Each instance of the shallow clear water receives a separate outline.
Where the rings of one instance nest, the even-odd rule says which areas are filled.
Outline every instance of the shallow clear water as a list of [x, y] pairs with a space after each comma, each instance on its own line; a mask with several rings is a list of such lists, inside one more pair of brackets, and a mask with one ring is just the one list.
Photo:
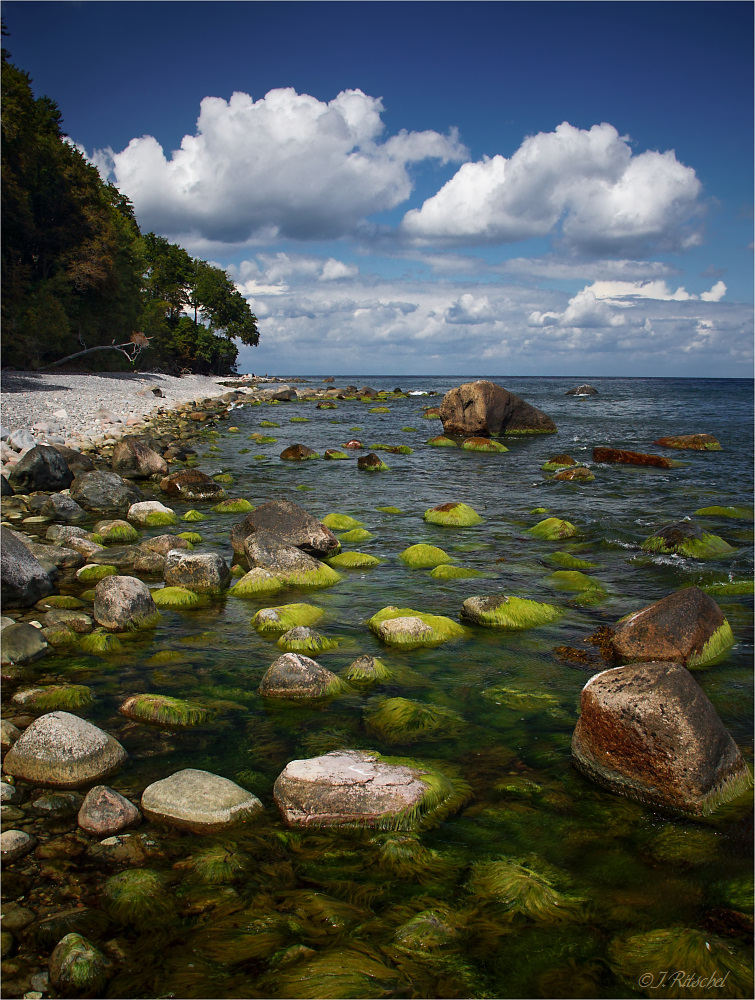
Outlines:
[[[204, 768], [244, 784], [261, 798], [267, 809], [258, 829], [229, 837], [243, 859], [243, 875], [225, 886], [204, 885], [205, 901], [196, 902], [199, 882], [181, 862], [219, 839], [156, 830], [166, 855], [147, 864], [166, 871], [180, 901], [158, 930], [146, 923], [109, 930], [126, 941], [127, 965], [111, 984], [108, 996], [250, 997], [271, 996], [563, 997], [656, 995], [622, 979], [608, 953], [628, 934], [670, 927], [693, 927], [718, 936], [747, 961], [747, 935], [729, 914], [746, 908], [730, 886], [752, 883], [747, 805], [696, 823], [647, 809], [601, 790], [573, 771], [569, 750], [582, 687], [593, 671], [560, 660], [555, 646], [591, 649], [582, 641], [602, 626], [685, 585], [744, 579], [752, 576], [752, 521], [725, 518], [694, 518], [738, 548], [731, 558], [705, 561], [642, 554], [640, 544], [652, 532], [705, 506], [752, 504], [752, 386], [743, 380], [591, 379], [599, 396], [565, 397], [574, 379], [493, 377], [556, 420], [558, 435], [506, 440], [507, 454], [482, 454], [425, 445], [442, 427], [422, 414], [460, 379], [350, 376], [335, 383], [439, 393], [368, 402], [340, 401], [336, 410], [317, 410], [312, 402], [238, 408], [200, 450], [200, 469], [234, 475], [228, 494], [259, 503], [286, 496], [321, 518], [332, 511], [357, 517], [374, 537], [346, 548], [367, 552], [383, 560], [376, 568], [342, 572], [342, 582], [328, 589], [283, 591], [268, 601], [225, 598], [195, 612], [165, 612], [155, 632], [128, 642], [127, 655], [106, 658], [58, 656], [39, 665], [39, 679], [57, 677], [88, 684], [99, 698], [88, 716], [122, 740], [132, 759], [112, 785], [131, 795], [183, 766]], [[404, 871], [381, 865], [382, 835], [361, 831], [287, 832], [272, 801], [272, 783], [288, 761], [345, 746], [406, 755], [449, 768], [472, 786], [473, 797], [464, 809], [412, 841], [412, 851], [433, 850]], [[261, 677], [280, 652], [249, 623], [258, 607], [306, 600], [325, 610], [315, 629], [340, 643], [320, 661], [337, 674], [361, 654], [374, 654], [395, 672], [392, 681], [368, 694], [352, 693], [320, 706], [266, 704], [256, 693]], [[364, 621], [390, 603], [457, 619], [465, 597], [499, 592], [558, 604], [564, 616], [546, 626], [517, 633], [471, 627], [463, 638], [431, 650], [392, 651], [371, 634]], [[559, 869], [555, 881], [582, 902], [564, 920], [510, 919], [473, 889], [470, 865], [503, 857]], [[694, 674], [751, 763], [753, 597], [718, 597], [738, 641], [723, 660]], [[366, 734], [362, 713], [374, 697], [399, 695], [457, 711], [462, 721], [457, 734], [409, 746], [384, 746]], [[189, 734], [168, 734], [127, 723], [115, 711], [124, 696], [142, 691], [228, 702], [215, 724]], [[564, 452], [591, 466], [596, 445], [667, 454], [685, 463], [678, 469], [595, 465], [593, 483], [550, 482], [540, 468], [549, 456]], [[290, 443], [301, 442], [321, 453], [356, 436], [366, 444], [410, 445], [412, 455], [379, 452], [390, 471], [360, 473], [354, 461], [281, 462], [277, 456]], [[549, 582], [554, 551], [568, 551], [597, 565], [586, 571], [606, 589], [603, 601], [586, 605]], [[485, 572], [486, 578], [442, 581], [403, 565], [398, 553], [418, 541], [440, 546], [460, 565]], [[439, 947], [401, 948], [398, 927], [427, 909], [440, 909], [456, 931]], [[481, 525], [446, 529], [423, 522], [424, 510], [447, 501], [465, 501], [482, 516]], [[231, 561], [228, 531], [239, 515], [219, 515], [204, 506], [209, 520], [188, 527]], [[662, 435], [709, 432], [723, 444], [720, 452], [671, 452], [651, 444]], [[535, 540], [526, 529], [550, 514], [574, 523], [580, 535], [561, 542]], [[250, 947], [232, 913], [273, 920], [277, 934]], [[519, 694], [511, 707], [486, 699], [481, 692], [500, 683]], [[389, 972], [351, 980], [343, 970], [374, 959]], [[317, 962], [327, 953], [343, 974], [317, 979]], [[280, 966], [280, 953], [299, 943], [315, 952]], [[168, 649], [183, 657], [157, 666], [150, 659]], [[278, 439], [265, 445], [247, 438], [258, 429]], [[666, 847], [668, 831], [680, 831], [681, 848]], [[730, 986], [693, 995], [737, 996]], [[388, 414], [369, 413], [373, 405], [386, 405]]]

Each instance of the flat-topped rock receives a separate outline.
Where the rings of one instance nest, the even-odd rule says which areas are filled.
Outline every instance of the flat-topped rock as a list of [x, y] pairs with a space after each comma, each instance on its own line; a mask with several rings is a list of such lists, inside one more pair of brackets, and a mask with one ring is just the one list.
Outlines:
[[229, 568], [224, 559], [217, 553], [196, 553], [175, 549], [166, 553], [164, 567], [164, 577], [166, 586], [176, 586], [200, 593], [219, 593], [228, 587], [231, 577]]
[[720, 442], [713, 436], [709, 434], [699, 433], [700, 434], [677, 435], [659, 438], [653, 444], [665, 447], [684, 450], [713, 451], [717, 451], [721, 450]]
[[340, 544], [333, 532], [315, 517], [297, 504], [287, 500], [275, 500], [261, 505], [232, 527], [230, 537], [234, 551], [238, 554], [243, 554], [245, 540], [261, 528], [275, 533], [287, 544], [301, 549], [309, 555], [317, 557], [325, 557], [338, 551]]
[[226, 495], [224, 489], [209, 476], [197, 469], [182, 469], [163, 478], [160, 482], [160, 489], [168, 495], [183, 500], [198, 502], [224, 499]]
[[204, 770], [186, 768], [148, 786], [143, 793], [141, 803], [143, 813], [150, 820], [161, 822], [200, 834], [216, 833], [236, 825], [248, 822], [263, 809], [262, 803], [252, 794], [228, 779]]
[[480, 380], [466, 383], [446, 393], [439, 408], [439, 415], [443, 425], [444, 434], [463, 436], [478, 436], [487, 437], [500, 434], [545, 434], [556, 433], [557, 429], [553, 420], [540, 410], [498, 385], [486, 380]]
[[143, 495], [137, 487], [114, 472], [94, 471], [77, 475], [70, 487], [70, 495], [76, 503], [89, 512], [98, 513], [126, 513], [131, 505], [144, 499]]
[[451, 783], [436, 772], [413, 767], [386, 763], [377, 755], [354, 750], [342, 750], [317, 757], [289, 762], [274, 784], [274, 797], [288, 826], [340, 826], [357, 825], [387, 829], [412, 829], [419, 825], [424, 814], [430, 806], [430, 783], [440, 782], [440, 796], [453, 794]]
[[595, 447], [593, 451], [593, 461], [597, 463], [612, 464], [625, 464], [664, 468], [674, 468], [679, 464], [671, 459], [662, 456], [606, 447]]
[[696, 815], [706, 814], [745, 791], [751, 784], [748, 767], [707, 697], [687, 669], [678, 663], [642, 662], [606, 670], [589, 679], [581, 694], [581, 713], [572, 740], [573, 761], [579, 770], [593, 780], [615, 792], [651, 805], [665, 807]]
[[95, 781], [118, 770], [127, 758], [126, 751], [115, 739], [94, 725], [67, 712], [57, 711], [40, 717], [28, 727], [7, 753], [3, 766], [4, 772], [36, 784], [64, 788], [75, 788]]

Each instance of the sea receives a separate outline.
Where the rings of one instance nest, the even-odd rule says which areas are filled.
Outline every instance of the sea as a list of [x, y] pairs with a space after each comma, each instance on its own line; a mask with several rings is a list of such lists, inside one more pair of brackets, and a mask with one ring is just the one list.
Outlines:
[[[216, 598], [194, 611], [165, 610], [156, 630], [125, 642], [123, 652], [97, 657], [59, 651], [37, 665], [40, 682], [63, 678], [90, 687], [96, 699], [85, 715], [122, 741], [130, 761], [110, 784], [136, 801], [147, 784], [190, 766], [228, 777], [260, 797], [265, 810], [254, 825], [207, 838], [150, 824], [146, 853], [107, 866], [86, 852], [69, 872], [84, 885], [79, 902], [103, 916], [94, 938], [118, 944], [120, 959], [104, 994], [109, 997], [249, 998], [464, 997], [738, 997], [752, 995], [752, 803], [747, 797], [697, 820], [642, 805], [598, 787], [574, 769], [570, 746], [585, 682], [606, 664], [562, 655], [564, 648], [596, 654], [595, 631], [685, 586], [711, 588], [737, 639], [732, 649], [693, 674], [751, 766], [753, 755], [753, 563], [753, 386], [749, 380], [597, 377], [512, 377], [481, 373], [553, 417], [558, 434], [503, 439], [507, 452], [483, 453], [427, 445], [443, 428], [424, 412], [468, 376], [344, 375], [332, 383], [389, 392], [385, 400], [336, 400], [336, 409], [316, 409], [314, 401], [235, 407], [199, 444], [199, 469], [232, 478], [225, 490], [256, 505], [286, 497], [321, 519], [331, 513], [351, 515], [368, 533], [357, 543], [341, 543], [380, 560], [372, 567], [341, 571], [341, 582], [324, 589], [289, 588], [269, 599]], [[287, 763], [347, 747], [435, 766], [464, 790], [457, 809], [432, 826], [414, 831], [286, 828], [273, 797], [273, 784]], [[372, 690], [351, 689], [324, 703], [293, 704], [260, 698], [257, 686], [280, 650], [250, 622], [260, 607], [310, 603], [323, 610], [314, 628], [337, 645], [318, 660], [337, 675], [362, 654], [378, 657], [391, 675]], [[460, 620], [461, 603], [470, 596], [501, 594], [554, 604], [562, 614], [544, 626], [513, 632], [469, 625], [463, 636], [435, 648], [399, 651], [382, 643], [365, 622], [389, 604]], [[116, 711], [125, 696], [157, 692], [213, 708], [213, 721], [184, 732], [134, 724]], [[661, 527], [687, 519], [724, 539], [732, 550], [723, 558], [701, 560], [644, 551], [641, 544]], [[367, 723], [387, 698], [404, 698], [439, 713], [440, 725], [396, 742]], [[178, 515], [199, 507], [207, 519], [173, 529], [199, 532], [197, 551], [214, 551], [233, 561], [228, 531], [240, 515], [216, 514], [209, 505], [172, 504]], [[400, 553], [417, 542], [440, 547], [454, 564], [482, 575], [441, 580], [404, 564]], [[666, 455], [680, 462], [674, 469], [593, 463], [596, 445]], [[161, 891], [118, 907], [112, 881], [122, 870], [154, 871]], [[475, 526], [451, 529], [424, 521], [425, 511], [445, 502], [464, 502], [482, 517]], [[322, 454], [355, 438], [366, 446], [346, 461], [280, 461], [283, 448], [299, 442]], [[565, 453], [593, 471], [593, 481], [557, 481], [541, 468], [551, 456]], [[654, 444], [659, 437], [691, 433], [713, 434], [721, 451], [673, 451]], [[565, 519], [578, 529], [572, 538], [545, 542], [528, 531], [546, 516]], [[565, 589], [560, 552], [582, 561], [591, 590]], [[355, 456], [374, 449], [388, 469], [370, 473], [357, 470]], [[296, 389], [323, 388], [323, 377], [302, 375]], [[584, 381], [598, 394], [566, 395]], [[51, 877], [50, 900], [61, 895], [61, 880]], [[379, 445], [408, 446], [403, 454], [379, 449]]]

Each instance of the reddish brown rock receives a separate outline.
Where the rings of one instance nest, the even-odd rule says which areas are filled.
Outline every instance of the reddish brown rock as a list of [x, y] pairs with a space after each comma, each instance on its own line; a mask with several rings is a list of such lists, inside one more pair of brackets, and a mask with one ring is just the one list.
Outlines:
[[283, 450], [279, 456], [282, 460], [291, 461], [299, 461], [316, 458], [318, 457], [317, 453], [312, 449], [304, 445], [296, 443]]
[[701, 451], [712, 450], [721, 450], [721, 446], [717, 439], [713, 436], [708, 434], [691, 434], [689, 435], [680, 435], [667, 437], [663, 437], [653, 442], [653, 444], [676, 449], [697, 450]]
[[494, 383], [484, 380], [467, 383], [446, 393], [439, 408], [439, 414], [445, 434], [488, 437], [499, 434], [512, 434], [555, 433], [557, 429], [553, 420], [540, 410]]
[[196, 469], [183, 469], [171, 474], [160, 481], [160, 488], [165, 494], [189, 501], [215, 501], [225, 498], [225, 491], [207, 475]]
[[612, 791], [654, 806], [664, 807], [696, 815], [706, 814], [745, 791], [750, 784], [749, 772], [741, 754], [711, 704], [690, 673], [679, 663], [642, 662], [603, 671], [590, 679], [582, 691], [581, 712], [572, 740], [573, 762], [583, 774]]
[[595, 479], [594, 475], [586, 466], [574, 466], [565, 469], [555, 474], [554, 479], [562, 481], [572, 481], [576, 480], [591, 481]]
[[654, 455], [604, 447], [596, 447], [593, 451], [593, 461], [608, 464], [626, 464], [648, 466], [663, 468], [672, 468], [678, 465], [674, 461], [663, 456]]
[[343, 445], [344, 448], [355, 449], [361, 449], [364, 447], [361, 441], [357, 439], [353, 439]]
[[148, 444], [136, 437], [124, 436], [114, 447], [112, 458], [112, 466], [113, 470], [126, 478], [148, 478], [153, 475], [159, 474], [164, 475], [168, 470], [168, 465], [164, 458], [152, 449]]
[[122, 795], [108, 786], [99, 785], [94, 787], [88, 792], [78, 813], [78, 824], [85, 832], [98, 837], [111, 836], [138, 824], [141, 819], [141, 814], [137, 808]]

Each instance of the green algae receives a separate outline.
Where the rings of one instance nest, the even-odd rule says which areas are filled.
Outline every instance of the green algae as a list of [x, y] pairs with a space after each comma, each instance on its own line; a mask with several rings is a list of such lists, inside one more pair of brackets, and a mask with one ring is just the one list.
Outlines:
[[328, 528], [335, 531], [347, 531], [354, 528], [363, 527], [364, 523], [346, 514], [329, 513], [320, 521]]
[[185, 700], [159, 694], [141, 694], [125, 700], [120, 710], [124, 714], [141, 722], [172, 728], [189, 728], [203, 724], [213, 715], [207, 708]]
[[310, 570], [275, 572], [274, 575], [284, 584], [289, 586], [310, 587], [329, 587], [338, 583], [342, 578], [333, 568], [323, 562], [318, 562], [318, 566]]
[[59, 941], [50, 960], [50, 965], [54, 978], [54, 984], [64, 995], [82, 997], [92, 997], [103, 993], [108, 978], [112, 970], [112, 964], [100, 950], [84, 937], [77, 933], [69, 933]]
[[109, 633], [103, 629], [96, 629], [81, 639], [79, 646], [82, 652], [92, 655], [101, 655], [116, 654], [123, 651], [123, 645], [119, 638]]
[[500, 705], [517, 712], [531, 713], [551, 710], [558, 707], [558, 699], [553, 695], [547, 692], [518, 689], [510, 685], [502, 684], [487, 688], [482, 691], [482, 697], [486, 700], [495, 704]]
[[352, 685], [359, 688], [368, 688], [380, 683], [386, 682], [392, 678], [392, 672], [380, 659], [367, 655], [362, 655], [349, 665], [343, 672], [343, 677]]
[[400, 429], [404, 432], [417, 432], [418, 428], [411, 426], [405, 426]]
[[381, 506], [374, 508], [381, 512], [396, 515], [402, 514], [403, 512], [400, 508], [393, 506]]
[[750, 595], [755, 592], [755, 582], [751, 578], [746, 580], [717, 582], [708, 584], [701, 584], [699, 588], [714, 596], [727, 596]]
[[469, 597], [462, 605], [462, 615], [483, 626], [507, 629], [530, 629], [554, 621], [562, 615], [561, 610], [553, 605], [541, 602], [504, 595], [495, 595], [488, 597]]
[[260, 427], [269, 428], [279, 428], [281, 425], [275, 422], [267, 420], [262, 420], [258, 423]]
[[28, 700], [23, 704], [36, 712], [52, 712], [60, 710], [70, 711], [84, 708], [92, 704], [93, 698], [91, 690], [85, 685], [53, 685], [39, 690]]
[[724, 618], [724, 621], [708, 640], [699, 652], [693, 652], [688, 658], [686, 664], [687, 668], [691, 669], [708, 665], [715, 661], [734, 645], [736, 640], [728, 621]]
[[137, 868], [114, 875], [107, 879], [102, 890], [105, 908], [109, 915], [121, 923], [131, 925], [139, 929], [158, 925], [171, 916], [174, 904], [166, 890], [167, 880], [165, 875], [155, 870]]
[[556, 551], [548, 555], [547, 558], [550, 562], [554, 563], [564, 569], [584, 570], [597, 568], [597, 564], [574, 556], [570, 553], [562, 551]]
[[243, 598], [256, 598], [273, 594], [283, 589], [284, 585], [275, 575], [257, 566], [241, 577], [228, 593], [232, 596]]
[[78, 569], [76, 575], [78, 580], [83, 583], [93, 583], [98, 582], [108, 576], [114, 575], [118, 575], [120, 571], [116, 566], [108, 564], [89, 564]]
[[369, 444], [369, 450], [376, 451], [382, 450], [399, 454], [413, 454], [413, 449], [406, 445], [390, 445], [383, 443]]
[[347, 460], [349, 457], [345, 452], [333, 449], [327, 449], [324, 455], [324, 458], [330, 460]]
[[427, 440], [426, 444], [431, 447], [441, 447], [458, 448], [458, 443], [451, 438], [443, 435], [438, 435]]
[[232, 842], [214, 844], [198, 851], [177, 865], [176, 869], [185, 872], [191, 880], [204, 885], [229, 885], [248, 874], [250, 866], [250, 860], [247, 854], [239, 849], [238, 845]]
[[222, 484], [231, 484], [235, 482], [235, 478], [232, 474], [228, 473], [222, 473], [212, 476], [214, 482]]
[[486, 453], [501, 453], [508, 452], [509, 449], [501, 443], [486, 438], [476, 437], [465, 439], [461, 446], [462, 450]]
[[337, 648], [339, 644], [336, 640], [327, 638], [305, 626], [298, 626], [285, 633], [277, 640], [276, 645], [281, 651], [299, 653], [314, 657], [321, 653]]
[[559, 455], [547, 460], [541, 467], [541, 471], [551, 472], [555, 472], [565, 468], [575, 467], [579, 464], [570, 456], [566, 455]]
[[347, 569], [370, 568], [380, 564], [381, 560], [378, 558], [369, 554], [356, 551], [349, 551], [340, 553], [327, 559], [328, 565], [335, 567], [339, 569], [343, 568]]
[[642, 543], [642, 550], [648, 552], [655, 552], [667, 554], [674, 553], [690, 558], [703, 559], [712, 559], [725, 557], [737, 552], [736, 548], [731, 546], [721, 537], [708, 532], [702, 532], [701, 538], [685, 538], [672, 543], [657, 535], [652, 535]]
[[54, 609], [77, 610], [85, 606], [84, 602], [75, 597], [68, 595], [62, 595], [51, 595], [45, 598], [40, 602], [37, 603], [36, 607], [45, 610]]
[[439, 565], [453, 562], [453, 558], [440, 548], [435, 546], [419, 543], [406, 548], [398, 557], [408, 566], [413, 569], [424, 569], [433, 568]]
[[473, 508], [464, 503], [448, 503], [426, 510], [423, 517], [426, 522], [445, 526], [462, 527], [472, 526], [480, 523], [484, 520]]
[[206, 520], [207, 515], [197, 510], [190, 510], [182, 515], [181, 520], [189, 522], [197, 522]]
[[[464, 627], [444, 616], [433, 615], [408, 608], [400, 608], [393, 606], [387, 606], [366, 621], [369, 628], [389, 644], [408, 649], [423, 646], [432, 646], [467, 635]], [[415, 634], [410, 630], [406, 633], [393, 633], [388, 637], [380, 630], [383, 623], [404, 618], [417, 619], [430, 631], [424, 631], [420, 634]]]
[[196, 532], [186, 531], [180, 533], [176, 536], [185, 540], [191, 545], [201, 544], [203, 540], [203, 536]]
[[355, 543], [357, 544], [364, 541], [369, 540], [374, 535], [365, 528], [355, 527], [340, 536], [340, 541], [348, 544]]
[[448, 580], [451, 579], [458, 579], [477, 578], [487, 576], [484, 572], [479, 570], [448, 564], [441, 564], [432, 569], [428, 575], [434, 579]]
[[106, 522], [100, 522], [97, 526], [97, 534], [102, 538], [104, 543], [109, 544], [116, 543], [125, 544], [136, 542], [139, 538], [139, 533], [133, 526], [126, 521], [120, 520]]
[[651, 840], [648, 846], [649, 852], [655, 862], [664, 865], [680, 865], [690, 867], [716, 863], [722, 849], [720, 832], [691, 825], [679, 826], [668, 824], [663, 826]]
[[289, 419], [289, 422], [294, 423], [300, 423], [309, 422], [309, 418], [298, 416], [294, 416]]
[[605, 591], [601, 584], [592, 578], [578, 570], [560, 570], [552, 573], [547, 578], [551, 585], [561, 590], [577, 592], [583, 593], [589, 591], [596, 591], [604, 595]]
[[286, 631], [297, 626], [312, 626], [324, 613], [324, 609], [305, 603], [294, 603], [271, 608], [262, 609], [256, 613], [252, 619], [252, 625], [260, 634], [266, 634]]
[[247, 513], [256, 509], [249, 501], [243, 498], [230, 498], [220, 502], [211, 509], [218, 513]]
[[355, 997], [371, 1000], [393, 995], [400, 978], [399, 972], [393, 967], [386, 964], [386, 958], [363, 942], [351, 940], [348, 947], [336, 946], [302, 960], [276, 967], [259, 985], [264, 989], [267, 983], [267, 990], [262, 995], [278, 1000], [320, 1000], [324, 997], [334, 1000], [350, 1000]]
[[548, 540], [558, 540], [565, 538], [573, 537], [578, 534], [578, 530], [574, 525], [567, 521], [554, 517], [549, 517], [539, 522], [534, 526], [526, 531], [527, 533], [537, 538]]
[[475, 896], [491, 899], [503, 907], [511, 917], [519, 917], [546, 923], [556, 923], [584, 919], [583, 899], [567, 894], [562, 887], [569, 882], [566, 874], [552, 867], [536, 856], [521, 860], [509, 858], [472, 864], [471, 876], [468, 885], [468, 891]]
[[434, 705], [421, 703], [400, 697], [394, 697], [371, 703], [364, 712], [364, 719], [367, 733], [388, 745], [405, 745], [421, 741], [438, 741], [457, 736], [463, 727], [463, 718], [453, 710]]
[[694, 512], [695, 515], [725, 517], [752, 521], [755, 515], [752, 507], [740, 506], [725, 506], [714, 505], [701, 508]]
[[202, 595], [178, 586], [170, 586], [151, 591], [151, 595], [153, 600], [158, 607], [173, 608], [180, 608], [182, 609], [206, 605], [207, 601]]

